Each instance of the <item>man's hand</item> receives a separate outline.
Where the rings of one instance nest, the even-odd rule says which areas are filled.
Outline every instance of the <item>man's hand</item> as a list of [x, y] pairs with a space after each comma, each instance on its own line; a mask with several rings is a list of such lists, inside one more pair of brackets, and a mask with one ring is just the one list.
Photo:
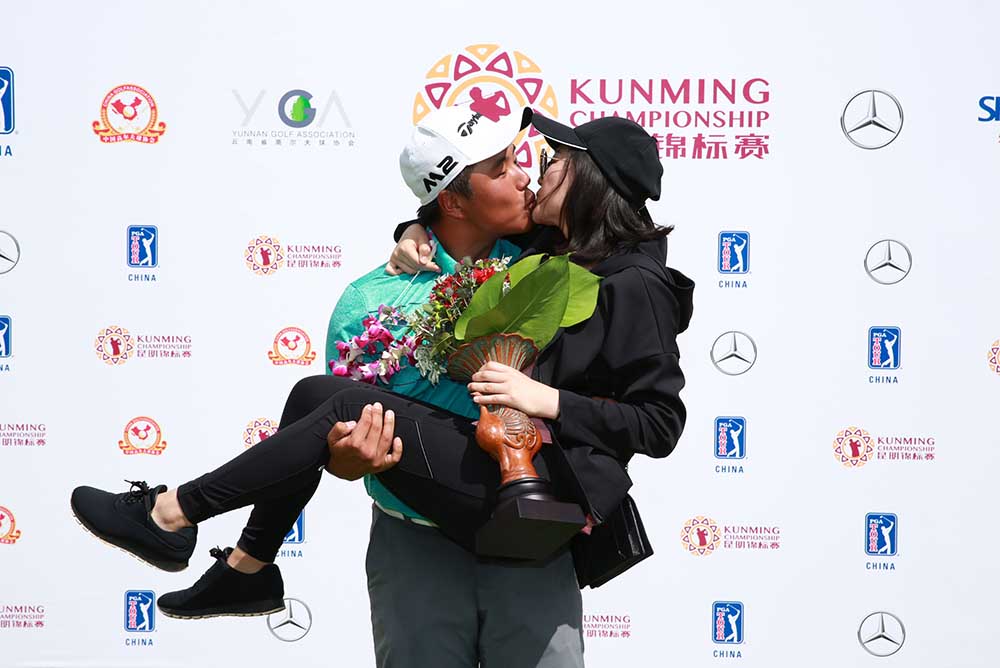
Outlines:
[[337, 477], [347, 480], [356, 480], [366, 474], [375, 474], [386, 470], [396, 465], [402, 456], [403, 447], [402, 440], [398, 437], [394, 437], [394, 414], [391, 410], [383, 412], [382, 404], [376, 402], [365, 406], [358, 422], [336, 423], [327, 436], [330, 455], [326, 470]]

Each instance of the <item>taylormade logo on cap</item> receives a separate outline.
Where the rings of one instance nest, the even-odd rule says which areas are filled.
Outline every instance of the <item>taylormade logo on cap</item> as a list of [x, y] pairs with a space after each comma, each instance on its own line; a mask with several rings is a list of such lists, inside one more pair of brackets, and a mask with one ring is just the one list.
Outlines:
[[400, 169], [406, 183], [423, 205], [431, 202], [466, 167], [496, 155], [514, 142], [517, 135], [530, 121], [530, 110], [511, 106], [503, 90], [485, 97], [479, 87], [474, 87], [470, 91], [471, 100], [462, 104], [433, 111], [426, 115], [414, 129], [410, 139], [400, 155]]

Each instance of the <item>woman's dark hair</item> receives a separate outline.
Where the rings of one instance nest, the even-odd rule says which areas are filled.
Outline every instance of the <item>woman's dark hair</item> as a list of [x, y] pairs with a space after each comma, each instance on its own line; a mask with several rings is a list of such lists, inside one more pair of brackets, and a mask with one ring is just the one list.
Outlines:
[[568, 239], [557, 251], [561, 253], [571, 253], [575, 262], [586, 265], [601, 261], [621, 251], [634, 249], [640, 242], [659, 239], [673, 231], [673, 226], [660, 227], [655, 224], [645, 206], [639, 209], [617, 193], [586, 151], [560, 146], [559, 155], [567, 163], [553, 192], [560, 187], [568, 174], [572, 176], [560, 214], [561, 220], [567, 221]]
[[[473, 193], [470, 180], [472, 171], [472, 165], [468, 165], [443, 189], [458, 195], [460, 195], [468, 199], [472, 197]], [[428, 203], [419, 207], [417, 211], [417, 219], [422, 225], [427, 226], [438, 222], [440, 218], [440, 207], [436, 198]]]

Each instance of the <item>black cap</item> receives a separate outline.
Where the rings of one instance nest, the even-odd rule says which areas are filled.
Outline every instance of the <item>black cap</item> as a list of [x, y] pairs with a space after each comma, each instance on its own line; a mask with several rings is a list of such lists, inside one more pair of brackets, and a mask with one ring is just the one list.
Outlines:
[[641, 208], [647, 199], [658, 200], [663, 169], [658, 154], [656, 141], [638, 124], [625, 118], [607, 117], [596, 119], [572, 128], [545, 117], [535, 112], [530, 122], [537, 131], [552, 142], [587, 151], [614, 189], [627, 201]]

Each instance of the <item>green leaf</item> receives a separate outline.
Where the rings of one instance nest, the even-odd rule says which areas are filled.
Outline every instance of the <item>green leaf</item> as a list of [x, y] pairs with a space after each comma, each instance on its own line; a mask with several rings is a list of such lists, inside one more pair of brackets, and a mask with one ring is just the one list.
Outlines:
[[464, 341], [495, 333], [517, 333], [532, 340], [540, 350], [554, 337], [566, 313], [570, 290], [570, 274], [568, 256], [559, 256], [550, 259], [533, 271], [526, 272], [520, 280], [496, 306], [485, 313], [468, 319], [462, 335], [458, 336], [458, 322], [456, 326], [456, 339]]
[[510, 267], [509, 272], [512, 287], [517, 285], [524, 277], [538, 268], [541, 263], [543, 255], [537, 254], [522, 259], [515, 263]]
[[559, 327], [569, 327], [587, 319], [595, 312], [601, 277], [570, 261], [569, 266], [569, 293], [566, 311]]

